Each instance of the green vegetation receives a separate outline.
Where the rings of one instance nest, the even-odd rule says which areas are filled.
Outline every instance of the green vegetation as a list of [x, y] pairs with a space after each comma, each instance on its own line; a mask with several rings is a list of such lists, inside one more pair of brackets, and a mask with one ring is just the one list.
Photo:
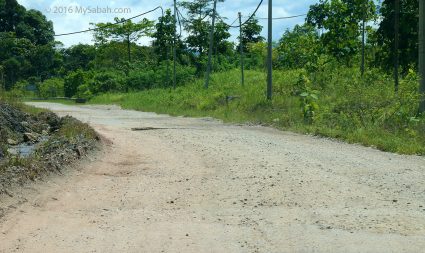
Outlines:
[[212, 78], [211, 89], [207, 90], [200, 89], [203, 84], [201, 79], [173, 90], [161, 88], [134, 93], [109, 93], [93, 98], [91, 103], [120, 105], [124, 108], [176, 115], [197, 116], [212, 116], [228, 122], [251, 122], [257, 124], [264, 124], [287, 130], [342, 139], [352, 143], [359, 143], [388, 151], [404, 154], [425, 154], [425, 118], [414, 117], [417, 103], [417, 78], [413, 71], [402, 81], [399, 94], [394, 96], [391, 78], [377, 71], [368, 71], [362, 79], [358, 70], [354, 68], [348, 68], [332, 65], [310, 75], [304, 70], [277, 71], [274, 76], [275, 84], [273, 101], [267, 101], [264, 96], [266, 75], [258, 71], [247, 71], [246, 88], [239, 86], [240, 74], [238, 70], [214, 74]]
[[[400, 0], [400, 46], [395, 50], [394, 21], [396, 7], [393, 0], [384, 0], [379, 7], [374, 0], [322, 0], [310, 7], [305, 22], [283, 32], [282, 37], [273, 45], [274, 91], [272, 102], [265, 99], [265, 74], [267, 45], [261, 35], [263, 29], [255, 15], [242, 26], [241, 38], [246, 70], [246, 87], [240, 86], [240, 62], [239, 41], [230, 41], [231, 32], [228, 20], [218, 14], [214, 34], [211, 88], [207, 90], [202, 88], [208, 53], [213, 0], [178, 1], [178, 21], [169, 10], [165, 10], [164, 15], [157, 20], [131, 20], [115, 19], [116, 23], [92, 24], [94, 45], [75, 45], [66, 49], [53, 39], [53, 25], [39, 12], [25, 9], [14, 0], [0, 0], [0, 5], [6, 11], [0, 11], [0, 86], [6, 89], [10, 97], [36, 97], [40, 98], [65, 97], [91, 99], [91, 103], [117, 103], [126, 108], [179, 115], [211, 116], [234, 122], [250, 122], [266, 124], [289, 130], [332, 137], [376, 147], [383, 150], [408, 154], [425, 154], [425, 134], [423, 108], [419, 106], [421, 100], [418, 72], [418, 0]], [[173, 45], [176, 50], [177, 89], [173, 90], [172, 66]], [[140, 37], [152, 37], [152, 44], [143, 46], [138, 44]], [[395, 85], [391, 77], [400, 71], [400, 86]], [[360, 67], [365, 65], [365, 73], [361, 74]], [[363, 26], [366, 40], [362, 44]], [[400, 55], [399, 68], [396, 59], [396, 55]], [[224, 0], [218, 0], [219, 4], [226, 4]]]
[[79, 142], [79, 140], [94, 140], [98, 138], [98, 136], [94, 130], [87, 124], [85, 124], [71, 117], [65, 117], [61, 119], [61, 127], [59, 128], [57, 133], [55, 133], [56, 138], [65, 138], [67, 142], [72, 143], [74, 144]]
[[14, 93], [3, 93], [1, 94], [0, 95], [0, 102], [5, 102], [17, 109], [31, 115], [36, 115], [42, 112], [45, 112], [46, 110], [40, 108], [36, 108], [31, 106], [25, 105], [21, 100], [17, 99], [17, 97], [21, 96]]

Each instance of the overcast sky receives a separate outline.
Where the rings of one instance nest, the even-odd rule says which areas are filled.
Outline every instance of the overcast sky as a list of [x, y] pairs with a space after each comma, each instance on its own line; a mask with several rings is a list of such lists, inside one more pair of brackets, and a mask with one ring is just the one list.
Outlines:
[[[172, 0], [117, 0], [113, 1], [97, 0], [57, 0], [53, 1], [43, 0], [18, 0], [19, 3], [29, 9], [35, 9], [39, 10], [45, 14], [49, 20], [53, 21], [56, 34], [72, 32], [86, 29], [90, 27], [89, 23], [108, 22], [113, 22], [114, 17], [120, 17], [128, 18], [147, 11], [161, 5], [164, 9], [172, 7]], [[233, 22], [236, 18], [239, 11], [246, 17], [255, 10], [259, 0], [228, 0], [223, 3], [218, 3], [218, 10], [221, 16], [228, 18], [227, 23]], [[310, 5], [319, 2], [316, 0], [273, 0], [273, 13], [274, 17], [280, 17], [304, 14], [308, 11]], [[298, 17], [298, 18], [283, 20], [274, 20], [273, 35], [273, 40], [278, 40], [285, 30], [299, 24], [304, 22], [305, 17]], [[92, 43], [92, 37], [91, 33], [87, 33], [56, 38], [64, 43], [65, 47], [80, 43]], [[257, 17], [267, 17], [267, 0], [265, 0], [257, 13]], [[149, 19], [156, 20], [161, 14], [160, 10], [144, 16]], [[83, 13], [84, 10], [90, 10], [104, 10], [109, 9], [110, 13]], [[259, 20], [264, 27], [263, 32], [264, 37], [267, 31], [267, 20]], [[237, 29], [231, 29], [232, 41], [236, 38], [238, 31]], [[146, 38], [142, 38], [139, 44], [148, 44], [151, 39]]]

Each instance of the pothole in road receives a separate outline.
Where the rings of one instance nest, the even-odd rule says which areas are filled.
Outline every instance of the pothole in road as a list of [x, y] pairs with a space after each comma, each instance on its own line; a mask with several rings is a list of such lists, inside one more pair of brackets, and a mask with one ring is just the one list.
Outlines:
[[176, 129], [178, 130], [181, 129], [188, 129], [186, 128], [169, 128], [153, 127], [140, 127], [138, 128], [131, 128], [132, 131], [145, 131], [160, 130]]
[[131, 128], [132, 131], [143, 131], [158, 130], [162, 130], [169, 129], [171, 128], [167, 128], [151, 127], [141, 127], [137, 128]]

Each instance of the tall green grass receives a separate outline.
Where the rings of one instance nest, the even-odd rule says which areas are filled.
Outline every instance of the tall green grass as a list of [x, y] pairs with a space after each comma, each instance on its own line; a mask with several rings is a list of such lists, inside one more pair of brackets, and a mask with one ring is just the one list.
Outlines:
[[24, 112], [29, 113], [27, 114], [37, 115], [38, 113], [47, 111], [47, 110], [30, 106], [26, 105], [23, 103], [22, 102], [22, 98], [19, 96], [17, 96], [13, 93], [2, 92], [1, 94], [0, 92], [0, 102], [4, 102], [9, 104]]
[[[211, 116], [230, 122], [246, 122], [269, 125], [281, 129], [341, 139], [351, 143], [359, 143], [386, 151], [395, 152], [402, 154], [425, 154], [425, 118], [416, 116], [417, 94], [417, 78], [413, 72], [402, 80], [399, 93], [394, 93], [391, 77], [376, 70], [369, 71], [363, 78], [357, 69], [340, 67], [333, 65], [311, 74], [303, 70], [274, 71], [273, 101], [267, 101], [265, 94], [266, 73], [259, 71], [246, 71], [246, 83], [244, 88], [240, 83], [240, 72], [236, 70], [213, 74], [209, 90], [203, 89], [203, 80], [198, 80], [174, 89], [160, 88], [131, 93], [110, 93], [94, 97], [90, 102], [94, 104], [116, 104], [128, 109], [194, 117]], [[317, 107], [311, 120], [306, 120], [303, 111], [306, 105], [304, 100], [296, 91], [300, 84], [305, 86], [307, 91], [318, 92]]]

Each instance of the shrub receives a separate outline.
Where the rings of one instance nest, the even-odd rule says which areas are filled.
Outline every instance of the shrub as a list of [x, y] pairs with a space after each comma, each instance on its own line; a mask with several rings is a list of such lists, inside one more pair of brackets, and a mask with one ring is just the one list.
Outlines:
[[103, 93], [111, 91], [111, 92], [122, 91], [125, 89], [125, 78], [124, 74], [120, 72], [116, 72], [108, 71], [109, 72], [105, 72], [95, 73], [93, 79], [89, 82], [88, 86], [90, 91], [92, 94], [96, 94]]
[[[168, 62], [164, 61], [158, 65], [154, 67], [150, 66], [144, 66], [143, 68], [136, 71], [131, 71], [126, 79], [126, 84], [129, 90], [143, 90], [152, 88], [165, 87], [170, 87], [174, 84], [172, 83], [173, 73], [173, 66], [171, 62], [168, 66], [168, 72], [167, 69], [167, 63]], [[189, 82], [194, 76], [196, 71], [195, 68], [181, 65], [177, 63], [176, 70], [176, 80], [177, 84], [183, 84]]]
[[60, 97], [64, 96], [64, 81], [63, 79], [55, 78], [50, 78], [52, 79], [48, 79], [43, 82], [39, 84], [38, 88], [39, 92], [39, 96], [42, 98]]
[[64, 95], [67, 97], [73, 97], [77, 94], [78, 88], [80, 85], [84, 84], [85, 80], [85, 76], [83, 71], [82, 70], [78, 70], [74, 72], [70, 72], [65, 78], [64, 83]]

